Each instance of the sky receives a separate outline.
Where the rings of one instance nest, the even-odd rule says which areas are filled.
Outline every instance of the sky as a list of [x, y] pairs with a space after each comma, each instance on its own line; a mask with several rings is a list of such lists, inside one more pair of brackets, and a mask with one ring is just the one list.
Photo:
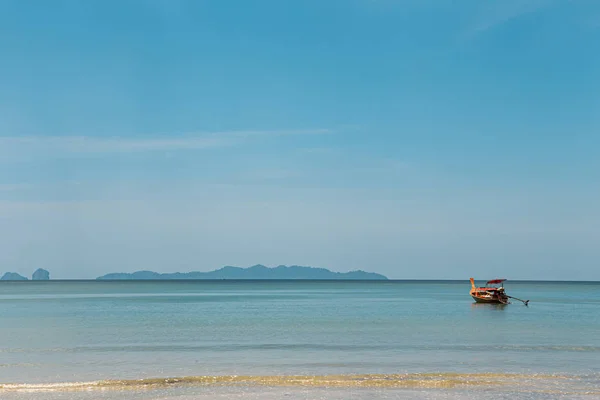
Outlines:
[[209, 271], [225, 265], [300, 265], [324, 267], [341, 272], [358, 269], [382, 273], [393, 279], [492, 279], [600, 280], [600, 2], [593, 0], [304, 0], [90, 1], [0, 0], [0, 274], [10, 270], [29, 277], [36, 268], [48, 268], [53, 278], [94, 278], [108, 272], [146, 270], [164, 272]]

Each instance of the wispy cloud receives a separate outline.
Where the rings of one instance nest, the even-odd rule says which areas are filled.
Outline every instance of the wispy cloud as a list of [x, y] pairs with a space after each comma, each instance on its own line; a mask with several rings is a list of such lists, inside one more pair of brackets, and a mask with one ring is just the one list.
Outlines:
[[324, 128], [319, 128], [315, 129], [293, 130], [280, 130], [258, 131], [248, 130], [250, 131], [241, 131], [225, 132], [217, 133], [217, 135], [231, 136], [237, 138], [247, 138], [270, 137], [302, 135], [315, 135], [328, 134], [333, 133], [333, 130]]
[[28, 137], [6, 137], [0, 138], [0, 145], [5, 149], [36, 150], [57, 151], [73, 153], [125, 152], [186, 149], [199, 149], [229, 145], [235, 141], [230, 137], [198, 137], [176, 138], [131, 138], [109, 137], [69, 136], [56, 136], [52, 137], [30, 136]]
[[542, 10], [552, 4], [554, 0], [502, 0], [504, 1], [486, 2], [481, 3], [486, 5], [477, 16], [475, 21], [468, 30], [465, 35], [467, 37], [473, 37], [497, 27], [517, 18]]
[[10, 136], [0, 137], [0, 158], [13, 158], [21, 154], [37, 154], [41, 153], [61, 155], [68, 154], [119, 153], [160, 151], [195, 150], [239, 145], [249, 141], [275, 137], [301, 135], [315, 135], [331, 133], [330, 129], [307, 129], [305, 130], [233, 131], [198, 133], [178, 135], [110, 137], [92, 136]]
[[32, 187], [32, 185], [30, 184], [21, 183], [17, 183], [15, 184], [0, 184], [0, 192], [13, 192], [28, 189]]
[[303, 177], [303, 171], [299, 169], [283, 168], [278, 168], [274, 167], [272, 168], [263, 168], [247, 170], [243, 171], [240, 175], [241, 179], [247, 182], [253, 182], [278, 181], [286, 180]]
[[596, 13], [589, 16], [582, 22], [582, 25], [589, 30], [593, 30], [600, 29], [600, 15]]
[[340, 151], [340, 149], [339, 148], [327, 147], [306, 147], [308, 148], [303, 148], [297, 149], [298, 153], [304, 154], [325, 155], [330, 155], [335, 154], [335, 153]]

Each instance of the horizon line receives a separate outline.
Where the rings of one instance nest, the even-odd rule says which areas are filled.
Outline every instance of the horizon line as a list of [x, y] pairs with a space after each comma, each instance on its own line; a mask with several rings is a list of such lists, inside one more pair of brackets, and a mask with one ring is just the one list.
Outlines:
[[[239, 281], [243, 282], [252, 281], [261, 281], [265, 282], [282, 281], [307, 281], [330, 282], [380, 282], [451, 282], [456, 283], [469, 282], [469, 279], [419, 279], [415, 278], [399, 279], [321, 279], [291, 278], [276, 278], [272, 279], [266, 278], [205, 278], [161, 279], [119, 279], [75, 278], [71, 279], [67, 278], [42, 280], [34, 280], [29, 278], [25, 280], [0, 280], [0, 282], [12, 282], [17, 283], [36, 282], [148, 282], [197, 281], [213, 282], [224, 281]], [[600, 284], [600, 280], [545, 280], [523, 279], [505, 280], [509, 282], [523, 283], [526, 282], [549, 283], [596, 283]]]

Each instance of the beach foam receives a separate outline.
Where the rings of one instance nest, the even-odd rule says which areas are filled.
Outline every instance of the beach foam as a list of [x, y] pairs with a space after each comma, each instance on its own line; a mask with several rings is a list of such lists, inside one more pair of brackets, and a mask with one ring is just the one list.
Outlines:
[[513, 374], [491, 373], [415, 373], [413, 374], [359, 374], [337, 375], [253, 376], [240, 376], [236, 375], [222, 376], [197, 376], [116, 380], [103, 380], [84, 382], [47, 383], [25, 384], [0, 384], [0, 392], [40, 392], [63, 391], [116, 390], [154, 388], [184, 386], [206, 386], [210, 385], [227, 386], [310, 387], [328, 387], [351, 388], [355, 387], [372, 388], [446, 388], [489, 387], [511, 385], [530, 385], [542, 381], [546, 383], [569, 380], [574, 382], [579, 381], [579, 377], [551, 374]]

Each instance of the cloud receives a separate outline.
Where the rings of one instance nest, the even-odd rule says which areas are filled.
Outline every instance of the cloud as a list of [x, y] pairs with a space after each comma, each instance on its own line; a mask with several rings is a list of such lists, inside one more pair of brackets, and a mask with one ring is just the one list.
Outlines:
[[596, 14], [590, 16], [583, 21], [582, 25], [589, 30], [593, 30], [600, 29], [600, 15]]
[[340, 149], [338, 148], [326, 147], [309, 147], [305, 148], [301, 148], [297, 150], [299, 154], [304, 154], [325, 155], [331, 155], [336, 153], [340, 151]]
[[195, 150], [233, 146], [242, 144], [248, 141], [275, 137], [299, 135], [316, 135], [329, 133], [333, 131], [326, 129], [307, 129], [305, 130], [238, 131], [214, 132], [178, 135], [148, 136], [129, 136], [125, 137], [113, 136], [16, 136], [0, 137], [0, 159], [13, 159], [23, 154], [38, 154], [42, 153], [54, 155], [106, 153], [123, 153], [161, 151]]
[[554, 0], [504, 0], [506, 1], [489, 2], [485, 2], [486, 6], [478, 16], [473, 24], [465, 36], [472, 37], [489, 30], [497, 27], [510, 21], [528, 14], [536, 12], [550, 5]]
[[23, 190], [31, 188], [33, 186], [30, 184], [21, 183], [17, 183], [15, 184], [0, 184], [0, 192], [11, 192]]
[[222, 146], [233, 144], [233, 140], [228, 137], [199, 137], [177, 138], [131, 138], [109, 137], [69, 136], [49, 137], [32, 136], [28, 137], [10, 137], [0, 138], [0, 145], [4, 148], [29, 150], [43, 149], [50, 151], [59, 151], [71, 153], [127, 152], [162, 150], [191, 149], [199, 149]]
[[269, 136], [270, 137], [284, 136], [305, 135], [317, 135], [333, 133], [331, 129], [320, 128], [316, 129], [294, 130], [285, 130], [263, 131], [239, 131], [220, 133], [223, 135], [228, 135], [234, 137], [240, 138], [263, 137]]

